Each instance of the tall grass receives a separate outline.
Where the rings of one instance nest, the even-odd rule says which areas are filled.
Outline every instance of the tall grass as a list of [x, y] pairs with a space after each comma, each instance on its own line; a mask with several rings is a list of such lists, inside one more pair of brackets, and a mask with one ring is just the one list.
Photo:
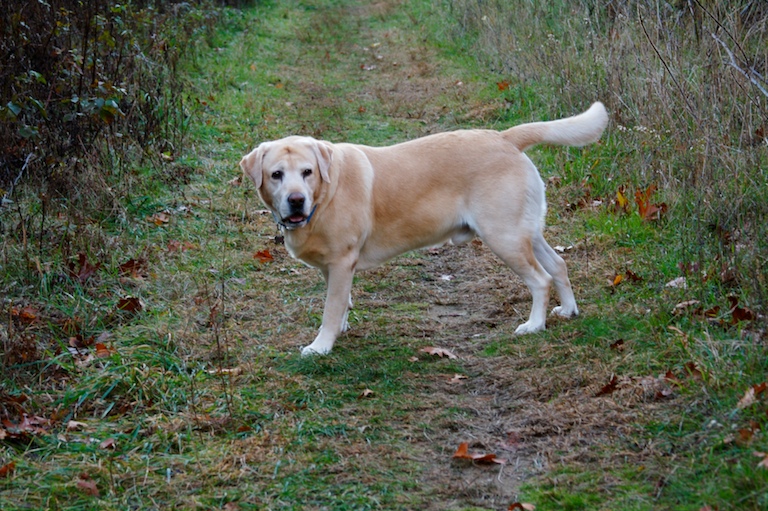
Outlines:
[[542, 2], [514, 2], [467, 0], [448, 0], [444, 6], [453, 21], [447, 33], [488, 68], [506, 76], [512, 85], [539, 89], [540, 111], [550, 117], [576, 112], [593, 100], [604, 100], [612, 115], [609, 164], [595, 170], [590, 178], [593, 189], [606, 196], [614, 195], [619, 184], [639, 186], [658, 185], [671, 210], [667, 217], [675, 231], [676, 245], [668, 248], [678, 254], [682, 273], [688, 273], [690, 282], [699, 282], [700, 293], [739, 294], [753, 307], [764, 311], [768, 292], [767, 269], [768, 237], [767, 208], [768, 184], [768, 3], [752, 0], [692, 0], [669, 2], [658, 0], [589, 0]]

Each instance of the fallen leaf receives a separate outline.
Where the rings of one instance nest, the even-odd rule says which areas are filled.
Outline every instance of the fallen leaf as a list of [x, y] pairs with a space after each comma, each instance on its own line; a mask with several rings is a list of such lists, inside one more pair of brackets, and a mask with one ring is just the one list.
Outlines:
[[242, 178], [243, 177], [239, 176], [228, 181], [228, 184], [231, 186], [240, 187], [242, 183]]
[[619, 285], [624, 279], [624, 276], [621, 274], [616, 274], [613, 279], [611, 285], [611, 286], [615, 287]]
[[419, 350], [421, 352], [429, 354], [438, 356], [441, 358], [446, 357], [450, 359], [457, 359], [458, 357], [449, 350], [443, 348], [435, 347], [426, 347]]
[[364, 389], [358, 397], [362, 399], [363, 398], [368, 398], [373, 396], [375, 392], [370, 389]]
[[766, 453], [755, 451], [753, 455], [764, 458], [756, 465], [760, 468], [768, 469], [768, 453]]
[[455, 459], [465, 459], [480, 463], [490, 463], [505, 464], [507, 460], [497, 458], [495, 454], [470, 454], [468, 451], [468, 442], [460, 443], [460, 445], [452, 457]]
[[71, 347], [81, 350], [86, 349], [93, 344], [94, 340], [92, 336], [86, 339], [81, 335], [79, 334], [69, 338], [68, 343]]
[[87, 256], [83, 253], [78, 253], [78, 263], [70, 262], [68, 266], [68, 275], [79, 282], [84, 283], [97, 272], [101, 265], [101, 263], [92, 264], [87, 261]]
[[611, 379], [608, 384], [602, 387], [600, 391], [595, 394], [595, 397], [603, 396], [604, 395], [608, 395], [614, 392], [617, 388], [619, 382], [616, 374], [613, 374]]
[[141, 259], [130, 259], [124, 263], [120, 264], [118, 268], [120, 276], [129, 276], [133, 278], [140, 278], [142, 274], [146, 272], [146, 266], [147, 262], [146, 259], [139, 258]]
[[675, 305], [672, 311], [672, 315], [678, 315], [682, 314], [686, 311], [692, 307], [700, 304], [700, 301], [693, 299], [694, 300], [689, 300], [681, 302]]
[[668, 206], [664, 203], [656, 204], [651, 204], [651, 197], [656, 189], [656, 185], [650, 185], [644, 192], [639, 190], [635, 194], [635, 201], [638, 207], [638, 212], [643, 220], [648, 221], [659, 220], [666, 211]]
[[7, 478], [15, 469], [15, 462], [12, 461], [1, 467], [0, 468], [0, 478]]
[[750, 309], [744, 308], [738, 306], [738, 298], [734, 296], [729, 296], [728, 299], [731, 306], [731, 311], [732, 319], [731, 323], [735, 325], [739, 322], [744, 321], [754, 321], [756, 318], [756, 314], [752, 311]]
[[503, 91], [508, 90], [510, 86], [510, 82], [506, 80], [502, 80], [504, 81], [497, 82], [497, 87], [499, 91]]
[[237, 375], [242, 374], [243, 370], [240, 366], [232, 368], [216, 368], [207, 370], [208, 374], [217, 375]]
[[462, 383], [462, 380], [468, 379], [468, 377], [457, 373], [447, 382], [450, 384], [457, 384]]
[[96, 351], [95, 352], [95, 358], [106, 358], [111, 356], [112, 352], [105, 344], [101, 343], [96, 343], [95, 346]]
[[170, 222], [170, 214], [163, 212], [158, 212], [148, 218], [148, 220], [158, 226], [161, 226]]
[[270, 251], [265, 249], [257, 252], [254, 254], [253, 258], [258, 260], [259, 262], [264, 263], [273, 262], [274, 258], [270, 252]]
[[696, 380], [701, 380], [703, 377], [703, 373], [695, 362], [689, 362], [685, 364], [685, 368], [689, 376]]
[[630, 281], [635, 282], [639, 282], [643, 280], [644, 279], [633, 272], [631, 270], [627, 269], [625, 273], [626, 276]]
[[69, 431], [79, 431], [87, 427], [87, 424], [85, 423], [73, 420], [71, 420], [67, 423], [66, 430]]
[[127, 297], [119, 300], [116, 307], [118, 311], [119, 310], [131, 313], [137, 313], [141, 311], [143, 307], [138, 297]]
[[623, 339], [619, 339], [614, 342], [610, 344], [609, 348], [612, 350], [617, 351], [623, 351], [625, 347], [625, 342]]
[[11, 316], [16, 318], [23, 323], [27, 324], [31, 324], [37, 321], [39, 315], [38, 311], [31, 306], [26, 306], [21, 309], [15, 308], [11, 308]]
[[673, 288], [686, 289], [687, 287], [687, 282], [686, 278], [681, 276], [670, 281], [665, 284], [665, 287]]
[[99, 497], [99, 492], [95, 481], [90, 480], [86, 479], [83, 479], [81, 474], [81, 478], [77, 480], [76, 486], [81, 489], [88, 495]]
[[191, 250], [197, 248], [195, 244], [194, 244], [189, 241], [179, 242], [181, 241], [172, 240], [167, 243], [167, 250], [170, 252], [183, 252], [187, 250]]
[[614, 206], [614, 213], [629, 213], [629, 200], [626, 196], [626, 186], [622, 185], [617, 191]]
[[101, 449], [108, 449], [112, 450], [116, 449], [116, 440], [113, 438], [109, 438], [102, 441], [99, 445]]
[[748, 407], [752, 405], [756, 402], [756, 395], [754, 387], [750, 387], [736, 405], [738, 409], [743, 409]]
[[515, 502], [516, 503], [512, 503], [508, 508], [508, 511], [513, 511], [517, 509], [521, 509], [525, 511], [532, 511], [536, 509], [535, 505], [529, 503], [525, 503]]

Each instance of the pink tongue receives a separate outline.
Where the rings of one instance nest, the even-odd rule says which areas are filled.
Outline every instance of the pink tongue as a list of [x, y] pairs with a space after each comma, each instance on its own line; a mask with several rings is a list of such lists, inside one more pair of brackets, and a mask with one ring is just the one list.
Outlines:
[[304, 216], [302, 215], [296, 215], [289, 217], [289, 219], [288, 220], [295, 223], [298, 223], [304, 220]]

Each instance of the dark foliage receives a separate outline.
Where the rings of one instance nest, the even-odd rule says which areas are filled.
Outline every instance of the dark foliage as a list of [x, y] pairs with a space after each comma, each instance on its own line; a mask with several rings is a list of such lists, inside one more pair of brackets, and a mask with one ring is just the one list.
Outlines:
[[126, 162], [172, 154], [181, 148], [188, 116], [176, 68], [182, 54], [203, 40], [216, 23], [216, 11], [209, 3], [138, 0], [123, 2], [104, 0], [11, 0], [4, 3], [0, 26], [0, 196], [4, 197], [21, 176], [41, 187], [47, 196], [70, 199], [85, 193], [85, 201], [93, 201], [110, 176], [102, 176], [96, 181], [88, 170], [100, 166], [116, 177], [123, 171]]

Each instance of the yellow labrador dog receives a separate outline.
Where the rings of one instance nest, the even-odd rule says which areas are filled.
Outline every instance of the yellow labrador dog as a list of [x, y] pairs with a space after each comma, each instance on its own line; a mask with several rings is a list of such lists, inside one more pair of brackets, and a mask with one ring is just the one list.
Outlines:
[[302, 354], [329, 354], [339, 334], [346, 329], [354, 271], [372, 268], [404, 252], [449, 241], [458, 244], [477, 236], [524, 280], [534, 298], [529, 320], [516, 328], [518, 334], [544, 330], [550, 286], [553, 281], [561, 304], [551, 312], [568, 318], [579, 314], [565, 264], [545, 240], [542, 233], [546, 208], [545, 187], [535, 166], [523, 151], [534, 144], [584, 145], [598, 141], [609, 119], [602, 103], [595, 103], [581, 115], [554, 121], [524, 124], [500, 132], [488, 130], [462, 130], [432, 135], [387, 147], [374, 147], [345, 143], [334, 144], [309, 137], [293, 136], [263, 143], [241, 159], [240, 165], [285, 232], [285, 243], [292, 256], [321, 271], [328, 286], [322, 325], [314, 341], [302, 349]]

